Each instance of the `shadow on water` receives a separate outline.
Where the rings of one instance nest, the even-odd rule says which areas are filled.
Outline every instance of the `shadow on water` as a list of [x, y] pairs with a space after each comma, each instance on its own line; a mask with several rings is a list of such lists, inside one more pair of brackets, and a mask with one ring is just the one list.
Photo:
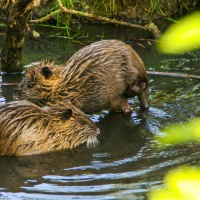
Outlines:
[[[155, 148], [155, 143], [151, 139], [153, 135], [159, 133], [160, 129], [165, 126], [176, 122], [181, 123], [191, 118], [199, 116], [200, 106], [200, 80], [182, 78], [157, 76], [150, 75], [149, 78], [149, 97], [151, 106], [148, 112], [143, 112], [139, 110], [139, 105], [137, 97], [129, 100], [133, 107], [134, 111], [130, 116], [119, 114], [109, 114], [105, 111], [101, 113], [95, 114], [90, 116], [92, 120], [96, 122], [102, 133], [99, 135], [100, 145], [91, 149], [87, 149], [84, 145], [73, 151], [64, 151], [42, 155], [19, 157], [8, 157], [4, 156], [0, 157], [0, 199], [115, 199], [146, 199], [148, 191], [153, 187], [162, 183], [162, 180], [167, 171], [176, 166], [187, 164], [199, 165], [200, 161], [198, 153], [200, 147], [196, 145], [192, 144], [176, 147], [171, 147], [163, 150]], [[123, 31], [110, 30], [106, 26], [105, 39], [112, 38], [119, 38], [130, 44], [139, 54], [142, 58], [148, 70], [167, 71], [199, 74], [199, 52], [194, 52], [177, 56], [170, 56], [162, 55], [155, 51], [154, 46], [138, 45], [131, 39], [136, 36], [123, 35]], [[44, 32], [42, 38], [39, 40], [28, 38], [24, 49], [24, 65], [37, 61], [41, 59], [56, 58], [55, 62], [63, 62], [69, 58], [77, 50], [90, 43], [101, 39], [93, 34], [91, 38], [81, 38], [75, 41], [52, 36], [49, 31], [46, 37]], [[0, 86], [0, 105], [12, 100], [12, 94], [14, 86], [5, 84]], [[0, 75], [1, 83], [19, 82], [23, 75], [4, 75]]]

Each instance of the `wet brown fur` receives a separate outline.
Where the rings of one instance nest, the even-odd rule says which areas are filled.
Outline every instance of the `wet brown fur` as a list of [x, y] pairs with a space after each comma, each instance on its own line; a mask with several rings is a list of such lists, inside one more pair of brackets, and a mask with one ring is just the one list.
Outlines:
[[[146, 94], [147, 81], [147, 77], [143, 62], [139, 56], [130, 46], [119, 40], [104, 40], [92, 44], [81, 49], [70, 58], [67, 63], [62, 66], [55, 66], [54, 64], [41, 62], [38, 66], [34, 66], [27, 70], [25, 77], [19, 85], [15, 95], [16, 99], [26, 99], [33, 102], [39, 103], [43, 102], [45, 104], [46, 102], [60, 100], [64, 101], [68, 99], [75, 105], [83, 111], [87, 113], [93, 113], [105, 109], [117, 111], [129, 112], [132, 110], [127, 100], [129, 97], [138, 96], [142, 107], [147, 108], [149, 106]], [[45, 73], [41, 72], [44, 66], [46, 66], [52, 74]]]
[[42, 108], [30, 102], [26, 101], [15, 101], [6, 104], [0, 107], [0, 155], [6, 155], [15, 156], [24, 155], [39, 154], [54, 151], [65, 149], [72, 149], [76, 147], [81, 144], [86, 143], [88, 147], [92, 146], [98, 143], [97, 136], [99, 134], [99, 130], [95, 124], [88, 118], [88, 116], [81, 111], [70, 103], [65, 102], [65, 104], [60, 102], [56, 104], [50, 106], [46, 106]]

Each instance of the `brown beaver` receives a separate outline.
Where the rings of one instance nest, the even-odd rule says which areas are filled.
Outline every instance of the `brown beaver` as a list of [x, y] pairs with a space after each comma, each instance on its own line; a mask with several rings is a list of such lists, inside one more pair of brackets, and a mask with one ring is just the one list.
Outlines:
[[51, 101], [68, 99], [75, 105], [83, 111], [89, 114], [105, 109], [117, 111], [130, 112], [132, 109], [127, 100], [127, 98], [138, 96], [142, 108], [148, 108], [149, 106], [146, 94], [147, 81], [147, 77], [143, 62], [139, 56], [130, 46], [119, 40], [103, 40], [92, 44], [81, 49], [70, 58], [64, 66], [56, 66], [52, 63], [46, 63], [42, 62], [37, 65], [32, 67], [26, 71], [24, 78], [15, 91], [15, 100], [26, 99], [30, 101], [38, 103]]
[[93, 146], [98, 143], [97, 136], [100, 132], [95, 123], [90, 120], [86, 114], [85, 114], [69, 102], [65, 102], [65, 104], [61, 102], [50, 106], [46, 106], [42, 108], [30, 102], [23, 100], [25, 101], [14, 101], [6, 104], [0, 107], [0, 155], [26, 155], [37, 154], [54, 151], [65, 149], [72, 149], [76, 147], [81, 144], [86, 143], [88, 147]]

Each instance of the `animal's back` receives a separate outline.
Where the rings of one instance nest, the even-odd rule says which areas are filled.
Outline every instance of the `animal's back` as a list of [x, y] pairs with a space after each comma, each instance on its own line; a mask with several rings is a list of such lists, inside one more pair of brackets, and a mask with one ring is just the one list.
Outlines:
[[[146, 73], [144, 65], [141, 59], [137, 53], [127, 44], [119, 40], [102, 40], [104, 41], [99, 41], [91, 44], [81, 49], [72, 56], [66, 63], [67, 69], [67, 73], [72, 72], [74, 73], [79, 71], [83, 75], [88, 72], [88, 73], [95, 72], [97, 73], [97, 69], [101, 71], [101, 69], [104, 76], [109, 75], [116, 75], [111, 73], [114, 72], [121, 75], [122, 70], [126, 76], [131, 76], [132, 78], [137, 78], [137, 76], [144, 76], [146, 79]], [[135, 77], [132, 77], [133, 75], [132, 73], [137, 73], [140, 72], [140, 74], [135, 75]]]
[[38, 103], [38, 102], [45, 103], [58, 100], [63, 101], [68, 99], [77, 107], [88, 114], [98, 112], [102, 110], [112, 110], [117, 111], [130, 112], [132, 109], [127, 100], [127, 98], [138, 96], [142, 107], [146, 108], [149, 106], [146, 94], [147, 80], [146, 72], [142, 61], [138, 54], [128, 45], [121, 41], [117, 40], [106, 40], [93, 43], [92, 44], [81, 49], [70, 58], [67, 63], [61, 66], [56, 66], [43, 63], [28, 70], [23, 80], [19, 85], [16, 91], [16, 99], [26, 99], [30, 101]]
[[[145, 88], [148, 82], [144, 65], [141, 59], [137, 53], [128, 45], [121, 41], [117, 40], [105, 40], [103, 41], [96, 42], [81, 49], [77, 52], [70, 58], [66, 64], [66, 69], [64, 73], [66, 77], [67, 81], [68, 89], [68, 94], [70, 101], [76, 105], [87, 113], [95, 112], [104, 109], [123, 110], [121, 104], [127, 104], [127, 101], [123, 98], [135, 96]], [[136, 88], [138, 91], [133, 92], [129, 92], [129, 88], [138, 83], [143, 84], [140, 89]], [[70, 86], [73, 88], [70, 91]], [[78, 96], [74, 94], [81, 94]]]

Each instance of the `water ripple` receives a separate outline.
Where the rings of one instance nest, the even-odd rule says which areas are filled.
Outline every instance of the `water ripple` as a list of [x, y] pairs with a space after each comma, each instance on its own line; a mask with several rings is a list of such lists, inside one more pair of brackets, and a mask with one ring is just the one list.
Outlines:
[[[180, 164], [187, 162], [194, 159], [194, 155], [192, 159], [190, 156], [184, 156], [174, 160], [169, 160], [162, 162], [158, 162], [160, 163], [147, 167], [148, 168], [133, 171], [129, 171], [119, 173], [115, 173], [95, 174], [85, 174], [68, 176], [48, 175], [43, 176], [42, 178], [49, 181], [54, 182], [63, 182], [68, 183], [73, 182], [86, 182], [100, 180], [117, 180], [130, 179], [143, 176], [143, 175], [147, 175], [154, 172], [163, 171], [163, 169]], [[70, 170], [75, 170], [77, 173], [77, 170], [83, 170], [90, 169], [94, 169], [94, 167], [92, 166], [84, 166], [86, 167], [81, 166], [81, 167], [67, 169]]]

